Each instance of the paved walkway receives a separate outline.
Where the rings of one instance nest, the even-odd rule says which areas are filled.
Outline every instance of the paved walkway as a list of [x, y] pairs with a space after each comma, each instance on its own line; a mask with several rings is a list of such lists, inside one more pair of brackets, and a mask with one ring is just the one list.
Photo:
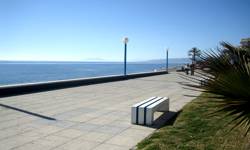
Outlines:
[[[194, 98], [188, 95], [198, 95], [199, 92], [188, 90], [178, 83], [183, 81], [176, 72], [171, 74], [140, 78], [123, 81], [106, 83], [58, 90], [10, 97], [0, 98], [0, 150], [7, 150], [11, 149], [20, 150], [32, 150], [30, 149], [43, 150], [51, 149], [59, 150], [82, 149], [86, 150], [90, 149], [97, 150], [125, 150], [129, 149], [156, 130], [154, 127], [149, 127], [134, 125], [130, 124], [131, 113], [130, 115], [131, 105], [135, 103], [153, 96], [165, 96], [170, 98], [170, 110], [173, 112], [180, 110], [184, 105]], [[160, 115], [160, 112], [155, 115]]]

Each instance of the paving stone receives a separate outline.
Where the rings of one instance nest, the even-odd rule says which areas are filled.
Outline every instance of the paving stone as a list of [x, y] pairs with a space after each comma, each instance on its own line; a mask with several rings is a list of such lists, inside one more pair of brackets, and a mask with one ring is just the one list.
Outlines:
[[105, 141], [111, 138], [112, 136], [111, 134], [96, 132], [88, 132], [90, 133], [86, 133], [86, 134], [81, 136], [79, 139], [82, 139], [88, 141], [100, 142], [100, 143]]
[[[75, 110], [69, 110], [71, 111], [61, 113], [57, 115], [54, 115], [54, 117], [61, 120], [62, 119], [66, 119], [71, 118], [75, 116], [77, 116], [83, 114], [84, 114], [85, 111], [88, 111], [86, 110], [85, 109], [83, 113], [83, 110], [81, 111], [77, 109]], [[88, 109], [91, 110], [93, 109]]]
[[6, 122], [7, 121], [16, 119], [26, 117], [26, 115], [20, 114], [18, 114], [13, 111], [11, 111], [13, 112], [7, 115], [2, 113], [6, 111], [2, 111], [1, 113], [0, 111], [0, 116], [1, 116], [0, 120], [0, 124], [2, 122]]
[[18, 125], [27, 123], [35, 119], [31, 117], [27, 117], [23, 118], [15, 119], [3, 122], [0, 123], [0, 130], [6, 129], [10, 127], [13, 127], [18, 126]]
[[2, 140], [1, 139], [0, 145], [0, 149], [3, 150], [7, 150], [23, 145], [28, 143], [39, 138], [35, 137], [26, 137], [18, 135], [17, 136], [9, 138]]
[[101, 127], [101, 125], [89, 123], [81, 123], [73, 127], [71, 127], [71, 128], [83, 131], [92, 131], [96, 129]]
[[99, 145], [101, 144], [97, 142], [87, 141], [85, 141], [80, 139], [76, 139], [74, 140], [73, 140], [69, 142], [54, 149], [55, 150], [90, 150]]
[[115, 120], [109, 124], [106, 125], [121, 127], [127, 128], [131, 127], [131, 122], [129, 121], [119, 120]]
[[74, 129], [67, 129], [63, 130], [52, 135], [54, 135], [62, 137], [71, 138], [75, 138], [80, 136], [84, 134], [87, 134], [89, 132], [86, 132]]
[[56, 120], [40, 119], [39, 119], [35, 121], [33, 121], [37, 124], [46, 125], [50, 125], [56, 123]]
[[72, 126], [77, 124], [78, 123], [68, 121], [64, 121], [58, 120], [60, 121], [56, 121], [56, 122], [50, 125], [55, 126], [63, 128], [68, 128]]
[[97, 116], [88, 114], [82, 114], [84, 115], [76, 116], [75, 116], [71, 118], [67, 118], [68, 121], [81, 122], [86, 122], [95, 118], [97, 118]]
[[114, 118], [101, 118], [99, 117], [88, 121], [88, 123], [91, 123], [101, 125], [105, 125], [110, 124], [116, 119]]
[[106, 125], [103, 126], [94, 130], [94, 132], [98, 132], [103, 133], [110, 134], [114, 135], [119, 133], [126, 129], [126, 127], [121, 127]]
[[50, 135], [39, 139], [32, 142], [34, 145], [41, 145], [46, 147], [47, 146], [52, 147], [56, 147], [61, 145], [71, 140], [72, 139], [57, 136], [53, 135]]
[[28, 131], [30, 132], [26, 132], [18, 135], [25, 137], [26, 139], [26, 137], [31, 138], [29, 137], [33, 138], [38, 139], [47, 135], [43, 134], [40, 133], [35, 131]]
[[39, 144], [40, 143], [29, 143], [24, 145], [23, 145], [13, 149], [14, 150], [49, 150], [53, 148], [52, 146]]
[[50, 125], [46, 126], [45, 126], [39, 129], [34, 131], [35, 132], [36, 132], [43, 135], [47, 135], [60, 131], [64, 129], [59, 127], [53, 126], [48, 126]]
[[[14, 110], [0, 107], [0, 149], [6, 150], [14, 148], [17, 149], [49, 149], [53, 148], [60, 149], [119, 149], [128, 149], [134, 146], [141, 140], [155, 131], [155, 128], [144, 126], [131, 124], [131, 106], [136, 103], [153, 96], [165, 96], [170, 98], [170, 111], [179, 111], [186, 103], [190, 102], [193, 98], [185, 95], [199, 95], [200, 92], [185, 89], [178, 83], [186, 81], [179, 77], [177, 73], [169, 73], [171, 74], [147, 77], [115, 82], [69, 88], [51, 91], [21, 95], [10, 97], [0, 98], [0, 103], [57, 119], [55, 120], [48, 120]], [[163, 113], [155, 113], [155, 118], [159, 117]]]
[[27, 132], [24, 130], [17, 130], [14, 128], [10, 128], [5, 130], [0, 130], [0, 141], [8, 138], [13, 136], [21, 134]]
[[118, 134], [121, 136], [128, 137], [146, 137], [150, 135], [151, 133], [152, 135], [152, 131], [148, 130], [142, 130], [130, 128], [126, 130], [125, 129], [122, 133]]
[[131, 128], [134, 129], [144, 130], [153, 132], [153, 131], [157, 130], [155, 128], [151, 128], [146, 126], [140, 125], [132, 125]]
[[121, 146], [110, 144], [102, 144], [93, 149], [94, 150], [128, 150], [132, 147]]
[[136, 137], [126, 136], [118, 135], [111, 138], [111, 139], [105, 142], [105, 144], [111, 144], [116, 145], [129, 147], [129, 146], [131, 147], [137, 144], [138, 142], [139, 141], [145, 138], [146, 137]]

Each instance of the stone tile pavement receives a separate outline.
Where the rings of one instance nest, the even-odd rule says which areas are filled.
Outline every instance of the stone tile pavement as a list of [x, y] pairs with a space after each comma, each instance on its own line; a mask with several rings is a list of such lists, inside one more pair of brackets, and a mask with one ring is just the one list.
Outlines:
[[[0, 150], [7, 150], [72, 150], [126, 150], [132, 148], [140, 141], [154, 132], [157, 128], [135, 125], [131, 125], [130, 120], [131, 116], [130, 111], [130, 107], [135, 103], [153, 96], [165, 96], [170, 98], [170, 111], [175, 112], [179, 111], [184, 105], [193, 99], [192, 95], [198, 96], [199, 92], [186, 89], [178, 82], [185, 82], [175, 71], [169, 74], [147, 77], [115, 82], [84, 86], [37, 93], [8, 97], [4, 98], [0, 98]], [[161, 115], [161, 113], [156, 113], [156, 117]]]

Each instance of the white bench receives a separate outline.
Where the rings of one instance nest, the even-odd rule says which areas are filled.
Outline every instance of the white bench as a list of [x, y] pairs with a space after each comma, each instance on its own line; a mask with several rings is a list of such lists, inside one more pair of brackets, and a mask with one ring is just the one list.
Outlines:
[[153, 124], [154, 116], [154, 112], [157, 111], [164, 112], [169, 111], [169, 98], [165, 97], [152, 97], [148, 99], [147, 99], [132, 106], [131, 111], [131, 120], [132, 124], [148, 125], [152, 125]]
[[200, 79], [200, 85], [202, 86], [206, 86], [208, 84], [209, 78], [207, 77], [203, 77], [205, 78]]

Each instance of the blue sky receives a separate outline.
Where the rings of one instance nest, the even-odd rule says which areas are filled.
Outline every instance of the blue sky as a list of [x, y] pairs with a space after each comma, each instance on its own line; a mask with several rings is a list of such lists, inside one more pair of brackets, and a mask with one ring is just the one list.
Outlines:
[[233, 44], [239, 44], [241, 38], [250, 37], [250, 16], [249, 12], [250, 4], [250, 0], [149, 0], [0, 0], [0, 60], [28, 60], [83, 61], [103, 60], [104, 61], [123, 61], [123, 56], [124, 46], [122, 42], [123, 37], [129, 36], [128, 51], [128, 60], [132, 61], [165, 58], [165, 48], [170, 48], [169, 54], [171, 58], [176, 58], [187, 57], [187, 51], [195, 46], [204, 50], [217, 47], [220, 41], [227, 41]]

